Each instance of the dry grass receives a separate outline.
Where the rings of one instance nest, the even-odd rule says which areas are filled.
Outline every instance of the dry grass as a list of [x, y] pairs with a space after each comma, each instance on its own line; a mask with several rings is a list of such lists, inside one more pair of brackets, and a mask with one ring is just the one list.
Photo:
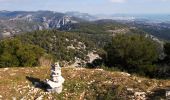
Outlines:
[[[39, 79], [42, 81], [48, 78], [49, 78], [49, 67], [39, 67], [31, 68], [27, 67], [29, 68], [8, 68], [10, 69], [4, 68], [0, 69], [0, 96], [1, 94], [0, 100], [16, 98], [17, 99], [24, 99], [28, 100], [29, 99], [31, 100], [39, 98], [43, 98], [44, 100], [48, 99], [51, 100], [55, 99], [60, 100], [82, 100], [85, 98], [88, 100], [100, 99], [102, 100], [104, 98], [109, 100], [112, 99], [121, 99], [130, 98], [132, 97], [134, 92], [145, 92], [147, 93], [149, 98], [151, 98], [155, 97], [153, 90], [154, 91], [160, 89], [164, 89], [170, 86], [170, 80], [162, 80], [150, 79], [133, 76], [134, 75], [130, 76], [125, 75], [120, 72], [112, 72], [108, 71], [91, 69], [77, 68], [63, 68], [62, 71], [62, 75], [65, 79], [66, 80], [64, 84], [63, 92], [60, 94], [54, 94], [45, 92], [41, 89], [33, 87], [35, 86], [26, 78], [28, 76], [34, 78]], [[129, 92], [126, 88], [133, 88], [133, 91]], [[165, 97], [161, 94], [160, 93], [161, 99]], [[157, 93], [157, 96], [159, 96], [159, 93]]]

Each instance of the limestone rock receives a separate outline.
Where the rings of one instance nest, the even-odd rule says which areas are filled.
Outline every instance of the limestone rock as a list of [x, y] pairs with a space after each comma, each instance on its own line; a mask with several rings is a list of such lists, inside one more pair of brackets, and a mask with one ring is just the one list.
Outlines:
[[127, 76], [130, 77], [132, 75], [130, 74], [125, 72], [121, 72], [121, 73], [123, 76]]
[[146, 93], [144, 92], [135, 92], [134, 95], [136, 100], [146, 100]]
[[62, 84], [63, 84], [65, 80], [61, 75], [61, 68], [59, 64], [60, 63], [54, 63], [56, 64], [52, 65], [51, 72], [51, 76], [50, 74], [51, 78], [50, 80], [48, 79], [47, 78], [46, 82], [49, 86], [50, 87], [46, 90], [50, 92], [61, 93], [62, 91]]

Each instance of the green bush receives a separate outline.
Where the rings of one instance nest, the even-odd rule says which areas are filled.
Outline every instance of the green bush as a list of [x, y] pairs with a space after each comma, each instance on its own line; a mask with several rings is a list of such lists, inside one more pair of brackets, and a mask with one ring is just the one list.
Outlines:
[[113, 38], [111, 43], [106, 46], [105, 49], [107, 53], [106, 57], [107, 59], [106, 63], [107, 62], [110, 66], [121, 66], [121, 69], [124, 70], [129, 70], [127, 71], [132, 72], [139, 73], [137, 72], [143, 73], [150, 72], [154, 70], [154, 68], [152, 68], [153, 62], [157, 60], [159, 55], [157, 49], [156, 43], [150, 39], [145, 37], [141, 35], [118, 35]]
[[44, 50], [41, 48], [37, 46], [28, 44], [23, 44], [20, 40], [16, 39], [5, 39], [0, 42], [0, 67], [16, 67], [21, 66], [19, 67], [25, 66], [23, 67], [28, 66], [37, 66], [39, 64], [38, 59], [45, 54]]
[[164, 44], [164, 53], [166, 54], [165, 61], [166, 64], [170, 65], [170, 42], [169, 44], [168, 42]]
[[[101, 41], [99, 41], [100, 37], [99, 39], [100, 36], [93, 36], [86, 34], [66, 32], [63, 32], [55, 30], [45, 30], [41, 31], [36, 31], [24, 34], [22, 34], [15, 37], [17, 38], [23, 42], [23, 43], [27, 43], [40, 46], [42, 48], [48, 53], [52, 55], [53, 55], [54, 59], [56, 60], [63, 61], [74, 62], [75, 58], [75, 57], [83, 59], [85, 59], [85, 58], [89, 51], [91, 51], [95, 49], [95, 48], [99, 48], [97, 46], [97, 44], [102, 45]], [[76, 48], [78, 47], [79, 49], [68, 49], [67, 47], [72, 45]], [[87, 47], [85, 48], [80, 48], [84, 46], [80, 45], [79, 46], [79, 41], [80, 42]], [[104, 41], [103, 39], [100, 40]]]

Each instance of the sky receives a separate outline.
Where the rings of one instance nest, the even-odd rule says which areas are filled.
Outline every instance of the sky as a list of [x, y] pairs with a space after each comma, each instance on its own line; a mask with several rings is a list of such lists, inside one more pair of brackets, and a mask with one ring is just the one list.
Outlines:
[[18, 11], [22, 10], [23, 11], [28, 11], [47, 10], [61, 12], [73, 11], [77, 11], [85, 13], [96, 14], [118, 14], [116, 13], [123, 14], [170, 14], [170, 0], [0, 0], [0, 10]]

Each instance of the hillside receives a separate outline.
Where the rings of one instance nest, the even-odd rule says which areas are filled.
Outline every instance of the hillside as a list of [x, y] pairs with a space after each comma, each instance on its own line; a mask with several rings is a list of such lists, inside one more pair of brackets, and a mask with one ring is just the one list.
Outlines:
[[[169, 35], [170, 31], [170, 26], [169, 22], [165, 22], [159, 23], [160, 22], [153, 23], [155, 22], [141, 21], [137, 21], [133, 23], [131, 22], [126, 23], [126, 25], [133, 27], [135, 27], [139, 30], [142, 30], [150, 34], [151, 35], [152, 35], [163, 40], [168, 40], [169, 42], [170, 38], [170, 33]], [[123, 21], [122, 23], [124, 23]]]
[[145, 33], [150, 34], [157, 37], [161, 39], [169, 40], [170, 36], [169, 35], [170, 26], [168, 21], [166, 22], [155, 23], [151, 21], [147, 20], [139, 19], [129, 21], [127, 20], [121, 20], [110, 17], [109, 18], [105, 16], [103, 19], [99, 18], [96, 16], [91, 15], [87, 13], [71, 12], [62, 13], [58, 12], [50, 11], [0, 11], [0, 39], [2, 38], [9, 37], [26, 32], [30, 32], [40, 30], [51, 29], [55, 29], [65, 31], [79, 32], [84, 33], [91, 33], [89, 34], [97, 33], [107, 33], [109, 32], [114, 34], [117, 33], [133, 33], [133, 30], [138, 31], [135, 33], [140, 34], [139, 32], [141, 31]]
[[[135, 76], [136, 75], [130, 75], [126, 73], [115, 71], [107, 71], [100, 69], [95, 69], [73, 68], [62, 68], [62, 75], [65, 79], [65, 81], [63, 91], [61, 94], [54, 94], [48, 93], [43, 91], [43, 87], [39, 87], [35, 88], [36, 85], [41, 84], [43, 80], [49, 78], [49, 72], [50, 67], [38, 67], [32, 68], [28, 67], [26, 68], [1, 68], [0, 71], [0, 99], [4, 100], [5, 99], [22, 99], [26, 100], [31, 99], [40, 100], [44, 99], [45, 100], [55, 100], [53, 99], [62, 100], [96, 100], [94, 99], [103, 100], [113, 100], [111, 99], [125, 100], [134, 98], [136, 100], [140, 97], [144, 100], [146, 98], [152, 100], [163, 98], [165, 99], [165, 91], [170, 82], [169, 80], [160, 80], [144, 78]], [[142, 96], [136, 96], [141, 93], [145, 95]]]
[[74, 24], [83, 21], [85, 21], [85, 19], [82, 19], [73, 15], [68, 14], [64, 13], [60, 13], [51, 11], [0, 11], [0, 38], [8, 37], [11, 36], [25, 32], [29, 32], [37, 30], [50, 29], [51, 29], [70, 30], [73, 23]]
[[110, 23], [105, 24], [103, 23], [99, 24], [91, 23], [83, 23], [76, 26], [75, 25], [75, 29], [72, 30], [67, 32], [55, 30], [49, 30], [35, 31], [21, 34], [14, 37], [20, 40], [24, 43], [29, 44], [36, 45], [42, 48], [46, 51], [46, 53], [50, 54], [53, 56], [54, 60], [57, 60], [69, 62], [69, 64], [71, 64], [75, 62], [77, 58], [78, 59], [80, 60], [77, 62], [81, 63], [81, 66], [83, 66], [88, 62], [89, 58], [87, 55], [90, 53], [96, 53], [100, 55], [102, 53], [104, 46], [110, 42], [111, 42], [112, 37], [116, 35], [117, 34], [143, 34], [141, 30], [141, 32], [137, 30], [132, 30], [127, 27], [120, 24], [114, 23], [116, 24]]
[[[170, 68], [170, 43], [167, 43], [163, 40], [167, 35], [169, 31], [169, 23], [160, 27], [161, 24], [148, 24], [140, 22], [139, 23], [127, 22], [127, 23], [106, 19], [93, 21], [95, 18], [89, 14], [73, 12], [61, 13], [46, 11], [28, 12], [22, 11], [10, 12], [6, 11], [4, 12], [0, 12], [0, 100], [9, 99], [34, 100], [55, 100], [53, 99], [60, 100], [147, 100], [145, 99], [154, 100], [165, 99], [165, 93], [170, 84], [169, 76]], [[62, 72], [63, 77], [66, 79], [64, 86], [63, 92], [59, 94], [48, 93], [44, 91], [44, 80], [49, 78], [50, 70], [49, 72], [50, 67], [34, 67], [37, 66], [47, 66], [56, 61], [59, 61], [63, 67]], [[85, 69], [88, 68], [104, 68], [100, 66], [104, 66], [108, 70], [98, 69]], [[132, 75], [120, 71], [126, 71], [127, 72], [136, 74]], [[150, 79], [145, 77], [156, 78], [162, 78], [160, 79]], [[166, 34], [160, 32], [164, 30]], [[113, 69], [118, 69], [119, 71], [112, 70]], [[163, 28], [168, 29], [166, 32]], [[137, 75], [143, 75], [144, 77], [138, 76]], [[154, 32], [154, 28], [157, 28]], [[71, 66], [68, 69], [67, 66]]]
[[105, 34], [89, 34], [83, 33], [67, 32], [63, 32], [55, 30], [46, 30], [42, 31], [36, 31], [19, 35], [15, 37], [22, 41], [23, 43], [27, 43], [40, 46], [41, 48], [45, 49], [46, 52], [54, 56], [54, 60], [57, 60], [64, 61], [72, 63], [77, 59], [74, 58], [78, 58], [78, 59], [87, 61], [88, 59], [87, 55], [91, 52], [96, 52], [102, 48], [107, 43], [111, 40], [111, 37], [109, 35]]

